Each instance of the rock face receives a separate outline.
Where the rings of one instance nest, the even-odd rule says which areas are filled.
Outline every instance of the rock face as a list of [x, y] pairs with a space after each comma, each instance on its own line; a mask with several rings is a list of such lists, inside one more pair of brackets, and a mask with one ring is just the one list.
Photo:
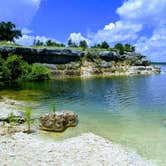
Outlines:
[[6, 56], [10, 53], [21, 55], [23, 58], [25, 60], [30, 63], [40, 63], [57, 64], [64, 64], [73, 61], [77, 61], [81, 58], [80, 57], [84, 55], [84, 52], [82, 51], [73, 50], [64, 48], [65, 49], [59, 49], [43, 48], [35, 49], [37, 48], [21, 47], [14, 47], [0, 46], [0, 54], [4, 55], [2, 56]]
[[78, 117], [76, 113], [70, 111], [66, 111], [62, 113], [50, 113], [39, 118], [41, 119], [39, 119], [40, 123], [39, 128], [42, 130], [51, 131], [60, 132], [65, 130], [66, 128], [71, 127], [75, 127], [77, 124], [78, 119], [76, 118]]
[[[21, 55], [23, 58], [25, 60], [30, 63], [38, 63], [57, 64], [66, 64], [66, 63], [78, 61], [87, 54], [87, 53], [88, 52], [75, 49], [65, 48], [61, 49], [55, 48], [56, 49], [50, 48], [38, 48], [22, 47], [20, 46], [18, 47], [0, 46], [0, 54], [4, 55], [2, 56], [6, 56], [10, 53]], [[90, 53], [94, 56], [98, 56], [102, 59], [106, 61], [120, 61], [127, 60], [131, 61], [137, 65], [146, 65], [149, 63], [145, 58], [145, 57], [141, 55], [134, 52], [126, 52], [122, 55], [119, 54], [118, 51], [107, 51], [101, 50], [97, 51], [93, 50], [91, 51], [90, 49]]]

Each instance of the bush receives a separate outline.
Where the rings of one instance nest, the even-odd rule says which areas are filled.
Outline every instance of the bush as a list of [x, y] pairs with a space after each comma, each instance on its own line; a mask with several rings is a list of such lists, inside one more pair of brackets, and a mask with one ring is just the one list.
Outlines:
[[2, 76], [4, 81], [7, 82], [13, 82], [18, 81], [18, 80], [22, 75], [24, 69], [23, 66], [25, 62], [21, 59], [22, 58], [16, 55], [9, 55], [9, 56], [4, 62], [2, 66]]
[[100, 48], [104, 49], [108, 49], [109, 48], [109, 44], [105, 41], [103, 43], [102, 41]]
[[119, 51], [120, 55], [123, 55], [124, 53], [124, 48], [122, 44], [120, 43], [118, 43], [113, 47]]
[[44, 66], [43, 66], [40, 64], [33, 64], [31, 68], [31, 72], [27, 75], [27, 78], [28, 80], [39, 81], [50, 79], [50, 70]]
[[2, 67], [4, 62], [4, 61], [0, 56], [0, 80], [1, 82], [3, 71], [2, 72]]
[[25, 81], [38, 81], [45, 80], [50, 78], [50, 70], [46, 67], [39, 64], [33, 64], [31, 65], [24, 61], [21, 57], [16, 55], [12, 55], [10, 54], [7, 58], [6, 60], [0, 57], [0, 82], [9, 83], [11, 83], [20, 81], [24, 80]]

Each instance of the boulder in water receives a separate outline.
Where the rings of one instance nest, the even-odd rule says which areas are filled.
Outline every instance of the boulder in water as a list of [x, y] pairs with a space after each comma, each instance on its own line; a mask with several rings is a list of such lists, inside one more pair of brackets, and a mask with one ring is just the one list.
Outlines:
[[66, 112], [58, 113], [50, 113], [40, 117], [39, 119], [40, 123], [39, 128], [42, 130], [50, 131], [61, 132], [65, 130], [66, 128], [71, 127], [75, 127], [77, 124], [77, 119], [78, 117], [76, 113], [69, 111], [64, 111]]

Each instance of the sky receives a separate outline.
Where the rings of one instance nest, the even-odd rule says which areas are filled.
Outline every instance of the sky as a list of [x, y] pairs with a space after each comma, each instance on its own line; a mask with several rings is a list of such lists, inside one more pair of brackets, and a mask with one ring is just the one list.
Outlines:
[[69, 38], [77, 43], [81, 40], [86, 40], [90, 46], [106, 40], [112, 47], [116, 43], [120, 42], [123, 43], [129, 43], [136, 46], [136, 51], [145, 55], [151, 60], [154, 61], [166, 62], [166, 0], [83, 0], [13, 0], [0, 0], [0, 21], [11, 21], [16, 24], [18, 28], [22, 30], [24, 36], [15, 42], [25, 45], [31, 45], [36, 38], [44, 42], [49, 39], [59, 42], [67, 43]]

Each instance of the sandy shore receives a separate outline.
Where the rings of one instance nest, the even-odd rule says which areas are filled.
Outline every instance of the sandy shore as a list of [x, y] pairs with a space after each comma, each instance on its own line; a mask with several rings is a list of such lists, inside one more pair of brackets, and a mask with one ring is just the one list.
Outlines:
[[61, 142], [46, 142], [48, 141], [38, 139], [30, 135], [22, 133], [17, 133], [11, 136], [0, 136], [0, 165], [3, 166], [25, 166], [23, 165], [30, 166], [65, 166], [149, 166], [153, 165], [152, 163], [144, 160], [137, 154], [129, 151], [119, 145], [114, 144], [107, 140], [101, 137], [95, 135], [91, 133], [81, 135], [81, 136], [68, 139]]

